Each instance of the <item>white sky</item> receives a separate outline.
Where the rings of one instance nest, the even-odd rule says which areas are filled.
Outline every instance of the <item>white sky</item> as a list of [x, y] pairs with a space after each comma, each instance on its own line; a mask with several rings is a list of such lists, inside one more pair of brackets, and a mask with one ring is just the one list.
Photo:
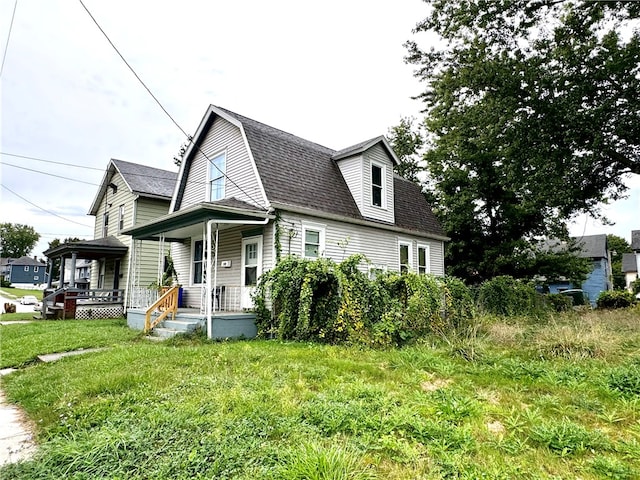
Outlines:
[[[410, 97], [421, 92], [422, 85], [412, 75], [413, 67], [403, 63], [405, 41], [412, 38], [411, 28], [427, 14], [422, 0], [326, 0], [322, 2], [239, 0], [228, 2], [196, 0], [85, 0], [86, 5], [116, 46], [183, 129], [192, 134], [209, 104], [215, 104], [337, 150], [386, 132], [404, 116], [420, 117], [421, 104]], [[172, 160], [184, 138], [122, 62], [77, 0], [19, 0], [1, 80], [0, 151], [90, 167], [98, 170], [70, 167], [5, 156], [1, 156], [0, 177], [2, 184], [37, 205], [86, 226], [80, 226], [39, 210], [2, 188], [0, 192], [0, 221], [32, 225], [43, 237], [32, 253], [40, 256], [53, 238], [93, 237], [93, 217], [87, 215], [110, 157], [177, 171]], [[608, 228], [580, 218], [571, 234], [614, 233], [630, 240], [630, 230], [640, 228], [640, 181], [635, 178], [631, 197], [610, 207], [607, 215], [618, 224]], [[0, 54], [4, 52], [14, 0], [0, 0]], [[89, 182], [85, 184], [18, 169], [7, 163]], [[416, 38], [424, 47], [425, 36]]]

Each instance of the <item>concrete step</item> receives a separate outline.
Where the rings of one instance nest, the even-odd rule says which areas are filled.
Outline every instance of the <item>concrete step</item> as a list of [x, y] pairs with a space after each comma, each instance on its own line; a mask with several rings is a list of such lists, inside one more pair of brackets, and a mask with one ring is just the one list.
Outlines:
[[182, 333], [186, 333], [184, 332], [173, 329], [161, 327], [157, 327], [152, 330], [152, 335], [158, 338], [165, 339], [171, 338], [178, 334]]
[[173, 320], [164, 320], [159, 326], [162, 328], [171, 329], [175, 330], [181, 333], [185, 333], [192, 332], [197, 328], [198, 324], [199, 323], [191, 321]]

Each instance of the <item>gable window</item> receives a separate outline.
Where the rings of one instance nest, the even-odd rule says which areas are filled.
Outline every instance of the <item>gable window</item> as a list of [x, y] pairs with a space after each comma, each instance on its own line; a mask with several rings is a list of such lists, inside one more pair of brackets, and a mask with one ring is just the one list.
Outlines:
[[102, 236], [107, 238], [108, 234], [109, 214], [108, 212], [107, 212], [106, 211], [103, 215], [103, 229]]
[[426, 274], [430, 273], [430, 249], [428, 245], [418, 245], [418, 256], [417, 269], [419, 274]]
[[303, 256], [306, 258], [318, 258], [322, 256], [324, 252], [324, 247], [325, 231], [324, 226], [311, 224], [303, 224], [302, 232], [303, 244]]
[[195, 284], [202, 284], [203, 282], [204, 253], [204, 244], [203, 240], [197, 240], [193, 242], [192, 252], [193, 250], [192, 275], [192, 282], [195, 286]]
[[411, 243], [406, 241], [399, 241], [398, 245], [399, 251], [399, 271], [402, 273], [410, 271], [412, 262], [411, 253]]
[[223, 152], [211, 158], [209, 168], [209, 201], [216, 201], [224, 198], [225, 194], [225, 183], [226, 161], [226, 152]]
[[372, 162], [371, 167], [371, 205], [384, 208], [385, 202], [384, 182], [385, 178], [385, 169], [384, 165], [380, 165]]
[[124, 222], [125, 208], [124, 204], [119, 206], [118, 217], [118, 225], [119, 231], [123, 230], [124, 228]]

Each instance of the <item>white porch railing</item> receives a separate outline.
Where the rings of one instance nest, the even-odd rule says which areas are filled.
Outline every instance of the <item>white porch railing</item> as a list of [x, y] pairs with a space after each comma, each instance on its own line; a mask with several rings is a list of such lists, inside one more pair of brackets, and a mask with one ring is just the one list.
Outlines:
[[[221, 285], [216, 288], [215, 293], [212, 291], [212, 306], [214, 311], [229, 312], [239, 312], [247, 308], [251, 308], [250, 292], [255, 287], [246, 287]], [[128, 304], [128, 308], [138, 308], [145, 309], [156, 302], [159, 297], [157, 289], [150, 289], [143, 287], [132, 287], [130, 291]], [[202, 295], [200, 300], [202, 304], [200, 309], [204, 312], [204, 295]], [[193, 305], [193, 298], [191, 298], [190, 305]]]
[[155, 303], [159, 299], [159, 294], [157, 289], [151, 289], [144, 287], [130, 287], [128, 306], [130, 308], [146, 308]]
[[226, 311], [228, 312], [241, 311], [243, 306], [242, 296], [246, 287], [234, 286], [218, 286], [212, 296], [213, 303], [212, 304], [214, 311]]

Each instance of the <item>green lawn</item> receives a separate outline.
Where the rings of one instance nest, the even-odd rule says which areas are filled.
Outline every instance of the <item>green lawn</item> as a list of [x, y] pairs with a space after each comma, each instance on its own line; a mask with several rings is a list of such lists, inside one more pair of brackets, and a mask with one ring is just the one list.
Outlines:
[[[107, 351], [67, 358], [53, 364], [36, 364], [1, 379], [8, 399], [23, 406], [38, 429], [39, 452], [31, 462], [0, 468], [0, 478], [31, 479], [143, 478], [326, 479], [438, 479], [442, 478], [531, 479], [631, 479], [640, 477], [640, 311], [573, 314], [549, 322], [484, 320], [478, 338], [446, 343], [432, 339], [414, 347], [384, 351], [272, 341], [209, 342], [198, 337], [159, 343], [114, 336]], [[96, 336], [95, 346], [105, 344], [99, 328], [89, 322], [52, 322], [57, 345], [85, 330]], [[32, 343], [33, 324], [2, 327], [3, 350], [18, 351]], [[14, 352], [13, 362], [23, 362]]]
[[28, 295], [32, 295], [36, 297], [41, 302], [43, 295], [43, 290], [37, 290], [23, 289], [8, 287], [2, 287], [0, 290], [4, 295], [14, 300], [20, 299], [22, 297]]

